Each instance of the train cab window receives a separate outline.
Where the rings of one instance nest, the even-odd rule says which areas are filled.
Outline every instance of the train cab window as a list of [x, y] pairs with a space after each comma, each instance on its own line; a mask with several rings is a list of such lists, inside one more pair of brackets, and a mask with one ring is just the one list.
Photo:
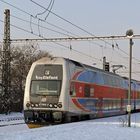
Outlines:
[[61, 89], [61, 81], [57, 80], [59, 81], [51, 80], [34, 80], [33, 82], [32, 80], [31, 87], [31, 95], [39, 95], [54, 96], [59, 96]]
[[85, 97], [90, 97], [90, 85], [85, 85], [84, 92]]

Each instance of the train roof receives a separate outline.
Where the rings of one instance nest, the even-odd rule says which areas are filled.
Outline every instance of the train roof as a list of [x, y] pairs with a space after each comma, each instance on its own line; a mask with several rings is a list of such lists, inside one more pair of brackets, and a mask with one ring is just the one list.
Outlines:
[[70, 61], [76, 65], [77, 66], [84, 67], [82, 68], [88, 69], [92, 69], [93, 70], [94, 69], [96, 71], [100, 71], [100, 72], [109, 74], [114, 75], [121, 77], [120, 75], [110, 72], [106, 71], [102, 69], [97, 68], [86, 64], [84, 64], [80, 62], [66, 58], [63, 58]]
[[[68, 61], [74, 64], [79, 67], [87, 69], [91, 69], [97, 71], [111, 75], [120, 77], [121, 78], [128, 80], [128, 78], [126, 77], [121, 76], [112, 72], [105, 71], [105, 70], [94, 67], [80, 62], [67, 58], [61, 57], [44, 57], [40, 59], [35, 62], [34, 63], [38, 64], [36, 63], [40, 64], [38, 63], [43, 64], [47, 62], [52, 61], [53, 61], [53, 62], [58, 60], [58, 58], [60, 62], [61, 60], [61, 62], [66, 60], [67, 61]], [[134, 79], [131, 80], [139, 83], [140, 83], [140, 81], [138, 81]]]
[[70, 62], [79, 67], [87, 69], [91, 69], [96, 71], [100, 71], [100, 72], [109, 74], [119, 76], [121, 76], [114, 73], [105, 71], [101, 69], [88, 65], [74, 60], [68, 58], [60, 57], [44, 57], [34, 62], [36, 64], [45, 64], [46, 62], [53, 61], [54, 62], [58, 60], [62, 62], [62, 61], [66, 61], [65, 60]]
[[[99, 72], [105, 73], [111, 75], [115, 76], [113, 75], [118, 76], [121, 78], [128, 80], [128, 77], [124, 77], [120, 75], [116, 74], [112, 72], [104, 71], [106, 70], [101, 69], [88, 65], [78, 62], [77, 61], [66, 58], [63, 58], [69, 60], [70, 61], [76, 65], [78, 66], [87, 68], [96, 70], [97, 71], [101, 71]], [[132, 80], [132, 81], [140, 83], [140, 81], [133, 79]]]

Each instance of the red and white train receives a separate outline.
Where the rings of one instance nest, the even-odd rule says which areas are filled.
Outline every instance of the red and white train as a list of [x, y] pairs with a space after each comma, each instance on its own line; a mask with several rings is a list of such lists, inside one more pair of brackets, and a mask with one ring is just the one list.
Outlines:
[[[94, 118], [122, 114], [126, 114], [126, 109], [128, 102], [128, 79], [120, 76], [119, 75], [89, 66], [80, 63], [69, 59], [56, 57], [50, 58], [45, 57], [33, 63], [27, 77], [25, 90], [24, 101], [24, 110], [25, 122], [28, 124], [45, 124], [49, 122], [68, 122], [77, 120]], [[131, 88], [132, 89], [131, 96], [131, 107], [132, 111], [140, 110], [140, 82], [132, 79]]]

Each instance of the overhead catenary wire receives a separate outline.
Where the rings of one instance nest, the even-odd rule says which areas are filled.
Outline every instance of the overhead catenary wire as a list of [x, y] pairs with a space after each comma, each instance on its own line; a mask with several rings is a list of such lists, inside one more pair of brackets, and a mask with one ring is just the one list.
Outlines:
[[[56, 38], [50, 39], [52, 38], [48, 39], [47, 38], [35, 39], [22, 39], [24, 40], [20, 39], [16, 40], [17, 39], [13, 40], [15, 39], [11, 40], [14, 42], [19, 41], [30, 41], [28, 40], [35, 41], [44, 41], [42, 40], [47, 41], [51, 41], [49, 42], [54, 41], [58, 41], [67, 40], [65, 41], [70, 40], [75, 40], [73, 41], [78, 40], [90, 40], [98, 38], [105, 38], [103, 39], [107, 38], [105, 39], [115, 38], [113, 39], [117, 38], [121, 38], [122, 37], [123, 39], [127, 37], [124, 36], [108, 36], [106, 37], [83, 37], [79, 38], [81, 37], [77, 38], [75, 37], [71, 38], [73, 37], [65, 38]], [[30, 22], [29, 21], [19, 18], [15, 16], [11, 15], [13, 17], [21, 20], [26, 22]], [[44, 26], [40, 26], [43, 28], [47, 29], [49, 28], [42, 27]], [[39, 25], [34, 23], [32, 23], [37, 26]], [[26, 30], [29, 34], [30, 32]], [[52, 30], [55, 32], [57, 31]], [[138, 37], [138, 35], [135, 36]], [[51, 30], [50, 28], [49, 30]]]
[[[78, 26], [74, 24], [66, 19], [65, 19], [62, 17], [51, 11], [49, 11], [59, 18], [67, 22], [81, 30], [87, 33], [88, 34], [93, 35], [91, 36], [95, 36], [95, 35]], [[25, 13], [35, 18], [40, 19], [36, 17], [35, 17], [31, 14], [13, 5], [3, 0], [0, 0], [0, 1], [5, 3], [17, 9], [17, 10], [21, 10], [20, 11]], [[59, 29], [63, 29], [62, 28], [52, 24], [51, 22], [51, 24], [41, 19], [40, 20], [45, 22], [49, 24], [55, 26], [53, 27], [58, 27]], [[106, 44], [111, 45], [112, 48], [112, 44], [108, 42], [101, 38], [100, 39], [100, 40], [105, 42]], [[118, 49], [126, 55], [129, 55], [127, 53], [118, 47]], [[100, 45], [97, 43], [95, 44], [101, 47], [103, 46], [101, 45]], [[138, 61], [140, 60], [133, 58], [137, 61]], [[43, 7], [41, 8], [45, 8], [45, 9], [47, 8]], [[39, 5], [37, 6], [42, 6], [40, 5]], [[68, 32], [70, 33], [69, 30]], [[63, 30], [65, 30], [64, 28]]]
[[[77, 39], [88, 39], [88, 37], [82, 38], [84, 37], [80, 38], [61, 38], [62, 39], [61, 40], [65, 39], [67, 40], [68, 39], [72, 39], [76, 40]], [[29, 31], [19, 27], [14, 26], [17, 28], [20, 29], [29, 33], [33, 33]], [[37, 41], [38, 40], [40, 39], [23, 39], [25, 41], [29, 41], [30, 40], [35, 41], [36, 40]], [[60, 41], [60, 38], [56, 38], [55, 37], [52, 41], [51, 38], [50, 41], [54, 42], [53, 41], [57, 41], [57, 39], [59, 39]], [[48, 39], [46, 38], [42, 38], [42, 39], [39, 40], [50, 40]], [[110, 38], [115, 38], [115, 36], [111, 36]], [[89, 37], [89, 39], [93, 39], [93, 37]], [[21, 39], [17, 39], [20, 41], [22, 41], [22, 39], [20, 40]], [[35, 34], [33, 34], [37, 36], [39, 35]], [[109, 37], [105, 37], [108, 39], [109, 39]], [[12, 41], [16, 41], [16, 40], [12, 40]], [[36, 26], [38, 25], [36, 24], [35, 24]], [[139, 35], [135, 36], [138, 37], [138, 36]], [[117, 37], [121, 38], [118, 36], [117, 36]], [[26, 21], [25, 19], [24, 21]], [[15, 25], [11, 25], [13, 26]], [[95, 36], [94, 38], [96, 38]], [[97, 38], [99, 38], [98, 36]], [[103, 38], [105, 38], [104, 36]], [[16, 18], [17, 18], [17, 17], [16, 16]], [[23, 19], [22, 18], [22, 20], [23, 20]], [[62, 44], [61, 43], [61, 45], [62, 45]]]
[[[72, 49], [72, 50], [80, 54], [88, 57], [91, 58], [95, 59], [99, 61], [103, 61], [102, 60], [95, 57], [89, 55], [85, 53], [79, 51], [75, 49], [70, 48]], [[31, 33], [31, 32], [27, 30], [12, 24], [9, 25], [18, 29], [31, 34]], [[66, 48], [69, 49], [69, 46], [64, 45], [57, 42], [51, 41], [52, 42], [58, 45]], [[36, 36], [41, 38], [46, 39], [45, 37], [41, 36], [37, 35], [39, 34], [32, 33], [32, 34]], [[0, 20], [0, 22], [3, 22], [4, 24], [4, 21]]]
[[[88, 34], [92, 36], [96, 36], [95, 35], [86, 30], [75, 24], [68, 20], [53, 12], [49, 10], [48, 9], [49, 12], [57, 17], [62, 20], [70, 24], [75, 27]], [[32, 2], [42, 8], [46, 10], [47, 10], [45, 7], [36, 2], [32, 0], [29, 0]], [[109, 45], [110, 45], [112, 44], [102, 39], [98, 39], [108, 44]]]
[[[97, 38], [97, 39], [101, 37], [72, 37], [71, 36], [68, 38], [58, 38], [50, 39], [52, 38], [48, 39], [44, 38], [46, 39], [43, 38], [39, 39], [28, 39], [30, 40], [27, 39], [23, 40], [25, 39], [21, 40], [23, 39], [17, 39], [19, 40], [14, 39], [12, 40], [13, 42], [20, 41], [30, 41], [28, 40], [33, 41], [44, 41], [42, 40], [47, 41], [51, 40], [50, 41], [50, 42], [53, 41], [58, 41], [67, 40], [65, 41], [70, 40], [75, 40], [73, 41], [80, 40], [89, 40], [96, 39]], [[50, 29], [43, 26], [40, 26], [40, 27], [54, 32], [59, 33], [63, 35], [67, 36], [67, 34], [64, 34], [55, 30]], [[24, 19], [22, 19], [13, 15], [10, 16], [13, 17], [22, 21], [30, 23], [31, 22]], [[38, 24], [32, 22], [32, 24], [37, 26], [39, 29]], [[99, 44], [94, 42], [94, 44], [99, 45], [101, 47], [103, 46]], [[40, 33], [39, 31], [39, 36], [41, 36]], [[108, 39], [109, 39], [109, 37], [105, 37]], [[32, 29], [31, 32], [32, 33], [33, 33]]]
[[[68, 41], [69, 40], [76, 40], [74, 41], [78, 40], [79, 37], [79, 40], [83, 40], [85, 39], [84, 38], [82, 39], [80, 36], [76, 35], [77, 37], [70, 36], [71, 35], [60, 32], [56, 30], [54, 30], [50, 28], [43, 26], [40, 25], [33, 22], [32, 23], [32, 18], [34, 17], [30, 16], [30, 21], [23, 19], [13, 15], [10, 16], [12, 17], [22, 21], [26, 22], [30, 24], [31, 33], [33, 33], [32, 25], [34, 25], [38, 27], [39, 28], [40, 27], [47, 30], [60, 34], [65, 36], [69, 36], [70, 37], [68, 38], [62, 38], [61, 41], [65, 39]], [[90, 42], [100, 47], [104, 46], [96, 42]], [[84, 40], [86, 40], [91, 41], [93, 40], [89, 39], [88, 38], [88, 37]], [[53, 40], [55, 41], [60, 40], [60, 38], [56, 38], [56, 39]], [[20, 41], [24, 41], [22, 39], [20, 40], [21, 39], [17, 39]], [[12, 40], [16, 42], [16, 38], [15, 40]], [[45, 42], [45, 39], [42, 39], [42, 41], [44, 40]], [[39, 40], [37, 41], [41, 41], [41, 39]], [[98, 37], [97, 38], [98, 40]]]
[[[15, 16], [11, 14], [10, 16], [17, 19], [25, 22], [30, 24], [31, 32], [32, 34], [33, 30], [31, 25], [34, 25], [38, 27], [38, 26], [39, 25], [35, 23], [33, 22], [32, 21], [32, 17], [33, 19], [32, 15], [30, 21], [23, 19], [19, 17]], [[50, 28], [40, 25], [39, 26], [42, 28], [53, 32], [66, 36], [68, 36], [68, 34], [63, 33], [56, 30], [54, 30]], [[39, 20], [39, 19], [38, 18], [38, 20]]]
[[[85, 53], [79, 51], [71, 48], [72, 50], [82, 55], [86, 56], [90, 58], [92, 58], [101, 62], [102, 62], [102, 60], [95, 57], [89, 55]], [[12, 26], [18, 29], [22, 30], [26, 32], [31, 33], [31, 32], [27, 30], [17, 26], [11, 24], [11, 26]], [[64, 45], [57, 42], [51, 41], [52, 42], [62, 47], [66, 47], [64, 48], [69, 49], [69, 46]], [[34, 34], [33, 32], [33, 35], [40, 37], [38, 34]], [[45, 37], [41, 37], [41, 38], [46, 39]], [[0, 20], [1, 22], [5, 22], [1, 20]]]
[[45, 10], [46, 11], [40, 12], [42, 13], [37, 13], [35, 17], [37, 17], [37, 16], [45, 14], [48, 10], [50, 10], [45, 18], [45, 20], [46, 20], [50, 13], [50, 11], [51, 11], [54, 4], [54, 1], [56, 0], [51, 0], [48, 6]]
[[[96, 36], [95, 35], [82, 28], [75, 24], [66, 19], [51, 11], [49, 12], [51, 13], [57, 17], [72, 25], [79, 29], [92, 36]], [[47, 22], [39, 18], [35, 17], [31, 14], [13, 5], [3, 0], [0, 0], [0, 1], [9, 5], [17, 9], [18, 10], [19, 10], [31, 16], [33, 16], [33, 17], [43, 21], [45, 22]], [[32, 0], [29, 0], [32, 2], [42, 8], [46, 10], [47, 10], [45, 7], [36, 2]], [[106, 43], [107, 44], [112, 46], [112, 44], [108, 42], [101, 38], [98, 39]], [[121, 49], [119, 50], [123, 52], [123, 53], [128, 55], [126, 52]], [[49, 24], [52, 25], [54, 24]]]
[[51, 6], [50, 6], [48, 14], [46, 15], [45, 20], [47, 19], [49, 15], [51, 10], [52, 10], [55, 0], [52, 0]]
[[[140, 72], [134, 72], [136, 71], [132, 72], [133, 75], [140, 76]], [[128, 74], [130, 72], [125, 72], [127, 71], [123, 72], [115, 72], [118, 74]]]
[[[39, 18], [35, 17], [31, 14], [13, 5], [3, 0], [0, 0], [0, 1], [9, 5], [17, 9], [17, 10], [21, 10], [19, 11], [26, 13], [24, 14], [28, 14], [28, 15], [38, 19], [39, 20], [46, 22], [46, 23], [55, 27], [59, 27], [58, 28], [66, 31], [67, 30], [63, 29], [62, 28], [55, 25], [51, 23], [49, 23]], [[65, 19], [62, 17], [58, 15], [51, 11], [50, 12], [59, 18], [65, 21], [74, 26], [83, 31], [92, 36], [96, 36], [95, 35], [78, 26], [74, 24], [66, 19]], [[108, 42], [101, 38], [98, 39], [104, 42], [112, 47], [112, 44]], [[32, 0], [29, 1], [31, 1], [44, 9], [47, 9], [36, 2]], [[125, 52], [121, 50], [123, 49], [118, 49], [126, 55], [128, 55], [126, 52], [124, 53]], [[98, 45], [100, 47], [103, 45], [99, 45], [97, 42], [96, 45]], [[68, 31], [66, 32], [71, 34], [71, 32]]]
[[[92, 36], [96, 36], [95, 35], [86, 30], [75, 24], [68, 20], [53, 12], [49, 10], [48, 9], [49, 12], [57, 17], [70, 24], [79, 29]], [[46, 10], [48, 10], [46, 8], [33, 0], [29, 0], [32, 2], [42, 8]], [[106, 41], [101, 38], [98, 39], [106, 43], [107, 44], [112, 46], [112, 44], [111, 43]], [[128, 53], [127, 53], [123, 50], [118, 47], [118, 49], [126, 55], [128, 55]], [[135, 58], [133, 58], [137, 61], [140, 61], [140, 60], [139, 60]]]
[[[120, 50], [122, 52], [127, 55], [128, 55], [125, 51], [123, 52], [123, 50], [121, 50], [118, 46], [118, 50]], [[64, 45], [66, 49], [66, 46], [69, 50], [69, 47], [68, 47], [65, 45]], [[63, 45], [59, 43], [60, 46], [64, 46]], [[40, 25], [38, 23], [37, 25], [40, 27]], [[89, 54], [88, 57], [90, 57]], [[38, 36], [41, 34], [37, 35]], [[137, 60], [139, 61], [138, 58]], [[29, 33], [31, 33], [30, 31]], [[74, 50], [73, 48], [72, 50]], [[31, 16], [31, 15], [30, 14], [30, 16]], [[34, 16], [33, 17], [34, 19]], [[42, 21], [42, 20], [41, 19], [41, 21]], [[20, 28], [20, 27], [19, 26], [19, 28]], [[103, 38], [103, 40], [104, 40], [104, 39]], [[54, 43], [54, 42], [53, 41], [53, 43]], [[105, 41], [105, 43], [106, 43], [106, 42]], [[56, 44], [56, 43], [55, 42], [55, 44]], [[100, 44], [100, 46], [101, 46], [101, 45]], [[77, 50], [76, 49], [76, 51], [77, 51]], [[81, 55], [81, 52], [80, 53]], [[92, 57], [91, 56], [91, 58], [92, 58]], [[134, 59], [134, 58], [133, 57], [133, 59]], [[99, 59], [99, 61], [100, 61], [100, 60]]]
[[[5, 3], [11, 6], [20, 11], [26, 13], [24, 14], [28, 14], [28, 15], [38, 19], [39, 20], [43, 21], [53, 26], [63, 30], [67, 32], [67, 33], [71, 33], [72, 32], [67, 31], [66, 30], [61, 28], [57, 26], [52, 24], [51, 22], [51, 24], [41, 19], [36, 17], [29, 13], [13, 5], [3, 0], [0, 0], [0, 1]], [[63, 20], [74, 26], [83, 31], [92, 36], [96, 36], [94, 35], [93, 34], [78, 26], [69, 21], [58, 15], [51, 11], [49, 12], [53, 14], [54, 14], [54, 15]], [[34, 1], [33, 0], [29, 0], [41, 7], [45, 9], [46, 9], [46, 8], [40, 5]], [[99, 40], [103, 41], [108, 44], [111, 45], [111, 44], [107, 42], [102, 39]], [[72, 34], [74, 35], [73, 32]]]
[[[28, 40], [37, 41], [57, 41], [55, 42], [59, 41], [57, 42], [62, 41], [83, 41], [87, 40], [90, 41], [96, 39], [102, 38], [107, 39], [117, 38], [121, 39], [121, 38], [125, 39], [129, 39], [125, 36], [101, 36], [103, 37], [99, 36], [101, 37], [97, 36], [99, 37], [95, 36], [97, 37], [73, 37], [63, 38], [65, 37], [61, 38], [47, 38], [43, 39], [45, 38], [41, 39], [30, 39]], [[13, 38], [13, 42], [20, 41], [26, 41], [29, 39], [16, 39], [18, 40], [14, 39]], [[134, 39], [140, 37], [140, 35], [134, 35], [133, 39], [134, 37]], [[121, 50], [123, 51], [120, 52], [122, 52], [128, 56], [126, 52], [124, 51], [121, 49], [117, 49], [120, 50]], [[133, 59], [139, 62], [140, 62], [140, 60], [135, 58], [134, 56]], [[102, 47], [102, 45], [99, 46]], [[121, 57], [123, 57], [122, 54]]]
[[[58, 38], [54, 38], [54, 40], [51, 40], [50, 38], [50, 41], [53, 41], [62, 40], [60, 41], [65, 40], [75, 40], [75, 41], [79, 39], [80, 40], [90, 40], [93, 38], [89, 39], [91, 38], [88, 39], [88, 37], [84, 39], [85, 38], [75, 37], [71, 37], [71, 36], [68, 38], [61, 38], [63, 39]], [[41, 28], [49, 30], [63, 35], [68, 36], [67, 34], [62, 33], [55, 30], [53, 30], [49, 28], [43, 27], [45, 26], [40, 26]], [[24, 19], [22, 19], [18, 17], [11, 15], [11, 17], [13, 17], [25, 22], [29, 22], [30, 24], [32, 23], [34, 25], [38, 26], [38, 24], [28, 21]], [[94, 42], [93, 44], [95, 44], [102, 48], [103, 46], [98, 43]], [[38, 39], [36, 41], [42, 41], [40, 40], [44, 41], [43, 40], [45, 41], [45, 39]], [[24, 41], [22, 39], [20, 40], [19, 38], [18, 41]], [[31, 33], [33, 33], [32, 27], [31, 29]], [[11, 40], [14, 42], [16, 42], [16, 40]], [[29, 39], [25, 39], [26, 41]], [[32, 40], [35, 41], [34, 39]], [[95, 36], [94, 38], [96, 38]], [[98, 36], [97, 38], [99, 38]], [[49, 42], [49, 38], [48, 40]], [[38, 28], [39, 30], [39, 27]], [[40, 36], [40, 33], [39, 34]]]
[[49, 24], [51, 26], [61, 30], [69, 34], [70, 35], [71, 34], [73, 36], [78, 36], [76, 34], [72, 33], [69, 31], [65, 29], [63, 29], [63, 28], [58, 26], [46, 21], [41, 19], [37, 17], [36, 17], [30, 13], [26, 11], [21, 9], [22, 8], [17, 8], [19, 7], [12, 5], [14, 4], [10, 4], [10, 3], [3, 0], [0, 0], [2, 2], [20, 11], [21, 12], [25, 13], [23, 14], [27, 14], [27, 15], [32, 17], [33, 18], [40, 20], [45, 23]]

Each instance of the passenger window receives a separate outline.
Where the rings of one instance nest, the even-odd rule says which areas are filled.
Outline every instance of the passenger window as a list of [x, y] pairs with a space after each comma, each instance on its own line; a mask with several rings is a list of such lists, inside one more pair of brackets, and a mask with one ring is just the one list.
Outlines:
[[94, 87], [90, 87], [90, 96], [94, 96]]

